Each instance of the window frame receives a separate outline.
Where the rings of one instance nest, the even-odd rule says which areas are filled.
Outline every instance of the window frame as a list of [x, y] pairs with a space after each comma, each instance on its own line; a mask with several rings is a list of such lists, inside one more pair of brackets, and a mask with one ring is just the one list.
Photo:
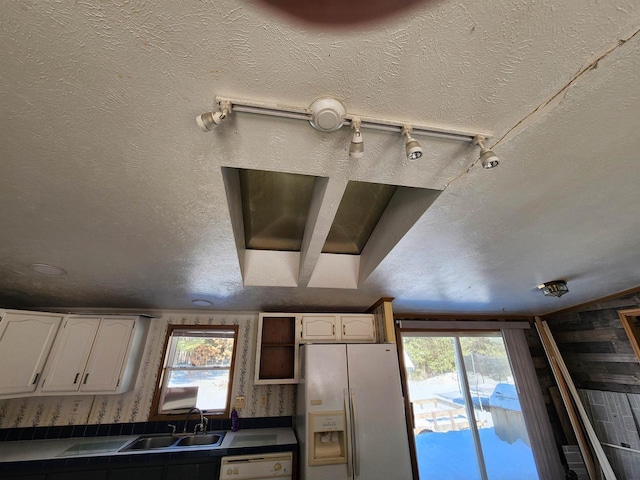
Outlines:
[[232, 330], [234, 333], [233, 337], [234, 341], [230, 367], [229, 368], [229, 385], [227, 396], [226, 405], [224, 411], [210, 412], [204, 411], [205, 416], [209, 417], [224, 418], [230, 418], [231, 402], [237, 352], [239, 325], [198, 325], [172, 324], [168, 326], [165, 337], [161, 360], [158, 370], [149, 416], [149, 421], [174, 420], [186, 419], [187, 413], [183, 412], [177, 413], [159, 413], [160, 401], [162, 397], [162, 389], [164, 381], [164, 377], [167, 367], [168, 357], [174, 330], [197, 330], [201, 331]]

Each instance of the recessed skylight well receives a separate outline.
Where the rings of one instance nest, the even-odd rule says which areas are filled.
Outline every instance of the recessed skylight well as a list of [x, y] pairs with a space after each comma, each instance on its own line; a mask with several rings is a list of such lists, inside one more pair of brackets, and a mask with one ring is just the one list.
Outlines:
[[312, 200], [319, 192], [318, 183], [326, 182], [325, 178], [296, 174], [224, 167], [222, 171], [243, 282], [245, 286], [269, 286], [292, 287], [298, 286], [301, 255], [307, 235], [306, 231]]
[[351, 181], [347, 186], [322, 251], [322, 253], [359, 255], [364, 247], [397, 188], [397, 186], [363, 182]]
[[241, 192], [245, 245], [247, 249], [258, 250], [285, 251], [300, 251], [301, 247], [315, 180], [313, 176], [255, 170], [239, 169], [240, 187]]
[[365, 280], [417, 221], [441, 192], [436, 190], [353, 181], [333, 183], [333, 188], [327, 193], [330, 178], [287, 173], [224, 167], [222, 171], [244, 286], [259, 286], [341, 288], [355, 289]]

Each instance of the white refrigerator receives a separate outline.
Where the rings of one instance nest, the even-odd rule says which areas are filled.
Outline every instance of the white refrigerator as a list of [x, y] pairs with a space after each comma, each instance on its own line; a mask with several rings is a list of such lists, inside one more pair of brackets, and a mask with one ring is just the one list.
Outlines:
[[300, 480], [412, 480], [412, 474], [407, 431], [396, 347], [392, 344], [310, 344], [301, 346], [301, 376], [297, 394], [296, 429], [301, 452], [300, 471]]

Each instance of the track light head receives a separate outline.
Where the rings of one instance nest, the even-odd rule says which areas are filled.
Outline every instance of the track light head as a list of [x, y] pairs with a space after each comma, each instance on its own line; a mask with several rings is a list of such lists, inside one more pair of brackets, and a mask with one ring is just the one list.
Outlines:
[[227, 117], [230, 110], [230, 105], [226, 104], [222, 106], [220, 111], [216, 112], [209, 112], [196, 116], [196, 122], [202, 131], [205, 132], [212, 131], [216, 127], [222, 123]]
[[415, 140], [411, 135], [412, 127], [405, 125], [402, 132], [407, 137], [405, 149], [407, 158], [410, 160], [414, 160], [420, 158], [423, 154], [423, 150], [418, 141]]
[[351, 126], [354, 130], [354, 131], [349, 147], [349, 155], [351, 158], [358, 159], [362, 158], [364, 155], [364, 149], [363, 138], [360, 129], [361, 121], [355, 117], [352, 121]]
[[499, 163], [499, 159], [495, 153], [491, 150], [485, 147], [484, 142], [487, 140], [481, 136], [477, 136], [473, 139], [473, 143], [480, 146], [481, 150], [479, 159], [484, 169], [491, 169], [496, 167]]
[[484, 169], [491, 169], [495, 167], [499, 164], [499, 160], [493, 151], [487, 149], [482, 151], [479, 159]]
[[218, 125], [223, 122], [227, 115], [223, 115], [222, 112], [207, 112], [196, 117], [196, 121], [201, 130], [204, 132], [212, 131]]

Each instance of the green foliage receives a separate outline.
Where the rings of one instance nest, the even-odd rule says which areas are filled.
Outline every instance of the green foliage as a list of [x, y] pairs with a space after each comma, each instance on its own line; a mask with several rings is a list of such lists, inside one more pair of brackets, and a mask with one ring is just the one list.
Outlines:
[[179, 337], [177, 341], [176, 350], [176, 354], [174, 362], [175, 365], [210, 366], [215, 366], [230, 365], [233, 349], [233, 339], [193, 337]]
[[410, 373], [410, 379], [415, 380], [425, 379], [442, 374], [447, 372], [456, 371], [453, 342], [452, 338], [448, 337], [403, 337], [403, 343], [404, 349], [414, 365], [414, 369]]
[[[407, 336], [403, 338], [403, 348], [415, 367], [409, 371], [409, 380], [423, 380], [449, 372], [457, 372], [455, 360], [454, 339], [450, 337], [413, 337]], [[474, 336], [460, 338], [463, 356], [468, 373], [477, 373], [499, 381], [507, 378], [511, 374], [502, 337]]]

